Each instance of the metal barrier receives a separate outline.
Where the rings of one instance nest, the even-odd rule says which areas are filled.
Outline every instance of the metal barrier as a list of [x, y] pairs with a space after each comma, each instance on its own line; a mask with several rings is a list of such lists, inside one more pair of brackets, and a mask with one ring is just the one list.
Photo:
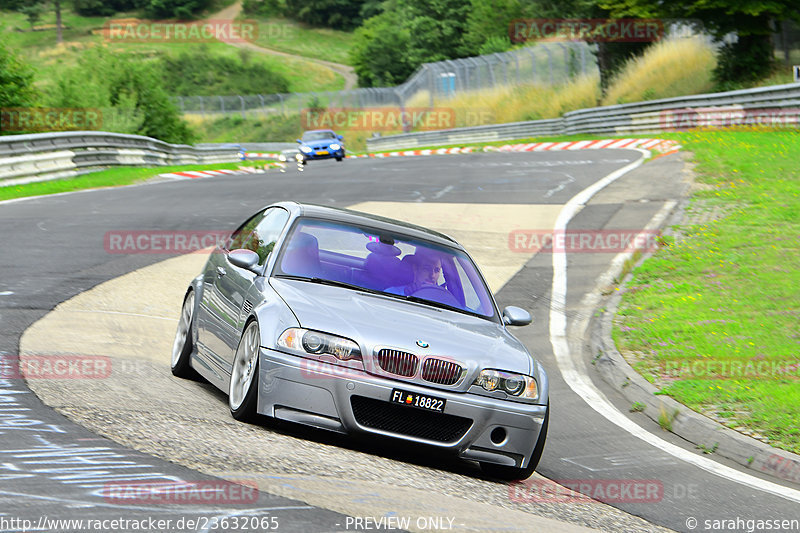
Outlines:
[[681, 130], [700, 127], [722, 127], [734, 125], [761, 125], [785, 127], [800, 127], [800, 83], [750, 89], [583, 109], [564, 114], [562, 118], [404, 134], [367, 139], [367, 146], [370, 151], [405, 149], [426, 146], [498, 141], [544, 136], [583, 134], [601, 134], [622, 135]]
[[98, 168], [113, 166], [208, 164], [237, 161], [241, 159], [239, 145], [226, 145], [211, 147], [195, 147], [187, 145], [175, 145], [147, 137], [114, 133], [90, 131], [46, 133], [0, 137], [0, 186], [4, 186], [73, 176]]

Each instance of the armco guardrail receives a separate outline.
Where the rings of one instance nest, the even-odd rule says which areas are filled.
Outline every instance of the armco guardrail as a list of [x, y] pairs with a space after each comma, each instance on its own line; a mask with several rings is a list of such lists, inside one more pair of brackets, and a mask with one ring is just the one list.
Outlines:
[[113, 166], [208, 164], [239, 161], [240, 157], [239, 145], [226, 145], [215, 147], [195, 147], [187, 145], [175, 145], [147, 137], [105, 132], [85, 131], [48, 133], [0, 137], [0, 186], [4, 186], [73, 176], [97, 168]]
[[395, 135], [367, 139], [369, 151], [406, 149], [427, 146], [511, 140], [530, 137], [575, 134], [634, 134], [670, 131], [700, 127], [717, 127], [744, 124], [760, 124], [796, 127], [800, 124], [800, 83], [690, 96], [584, 109], [566, 113], [561, 118]]

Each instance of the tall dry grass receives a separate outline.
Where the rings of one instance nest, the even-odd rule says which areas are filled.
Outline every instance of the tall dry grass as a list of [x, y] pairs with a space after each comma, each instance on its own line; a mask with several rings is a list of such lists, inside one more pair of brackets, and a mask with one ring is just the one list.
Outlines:
[[712, 72], [717, 63], [714, 49], [700, 37], [691, 37], [660, 42], [647, 49], [642, 56], [631, 59], [612, 81], [602, 104], [609, 105], [704, 93], [713, 90]]
[[[462, 92], [451, 98], [434, 98], [434, 108], [452, 109], [455, 113], [455, 127], [461, 127], [560, 117], [565, 112], [596, 105], [600, 96], [598, 76], [588, 75], [577, 78], [565, 85], [553, 87], [535, 84], [515, 86], [500, 86], [490, 89]], [[407, 103], [407, 107], [426, 108], [431, 104], [428, 91], [422, 91], [415, 94]]]

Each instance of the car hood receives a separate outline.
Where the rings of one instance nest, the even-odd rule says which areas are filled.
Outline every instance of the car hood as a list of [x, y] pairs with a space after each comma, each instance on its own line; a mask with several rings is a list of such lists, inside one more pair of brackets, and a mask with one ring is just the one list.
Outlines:
[[[338, 335], [352, 339], [360, 345], [367, 370], [374, 373], [383, 374], [373, 363], [376, 348], [390, 348], [416, 354], [421, 359], [432, 356], [459, 363], [466, 371], [465, 379], [455, 385], [456, 389], [467, 390], [482, 368], [492, 368], [531, 375], [534, 367], [533, 359], [522, 344], [499, 323], [457, 312], [360, 291], [290, 279], [271, 278], [270, 283], [291, 309], [302, 327]], [[427, 385], [433, 386], [416, 378], [398, 378]], [[429, 347], [423, 348], [416, 344], [418, 340]]]
[[303, 144], [315, 149], [323, 148], [328, 146], [333, 143], [342, 144], [340, 140], [334, 139], [323, 139], [325, 140], [303, 141]]

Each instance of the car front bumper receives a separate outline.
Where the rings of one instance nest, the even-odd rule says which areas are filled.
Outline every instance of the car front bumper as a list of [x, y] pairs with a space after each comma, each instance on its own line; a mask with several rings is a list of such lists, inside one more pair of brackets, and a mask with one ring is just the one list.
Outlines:
[[323, 159], [340, 158], [344, 157], [344, 150], [330, 151], [326, 154], [319, 154], [316, 150], [311, 152], [303, 153], [301, 154], [308, 160], [316, 160]]
[[[438, 447], [451, 451], [465, 459], [525, 468], [536, 444], [548, 406], [505, 401], [477, 395], [420, 386], [402, 381], [382, 378], [338, 365], [311, 360], [261, 347], [258, 412], [268, 416], [343, 433], [371, 433]], [[398, 388], [408, 392], [418, 393], [445, 399], [446, 403], [443, 414], [390, 403], [391, 391]], [[547, 388], [544, 383], [542, 394], [546, 401]]]

